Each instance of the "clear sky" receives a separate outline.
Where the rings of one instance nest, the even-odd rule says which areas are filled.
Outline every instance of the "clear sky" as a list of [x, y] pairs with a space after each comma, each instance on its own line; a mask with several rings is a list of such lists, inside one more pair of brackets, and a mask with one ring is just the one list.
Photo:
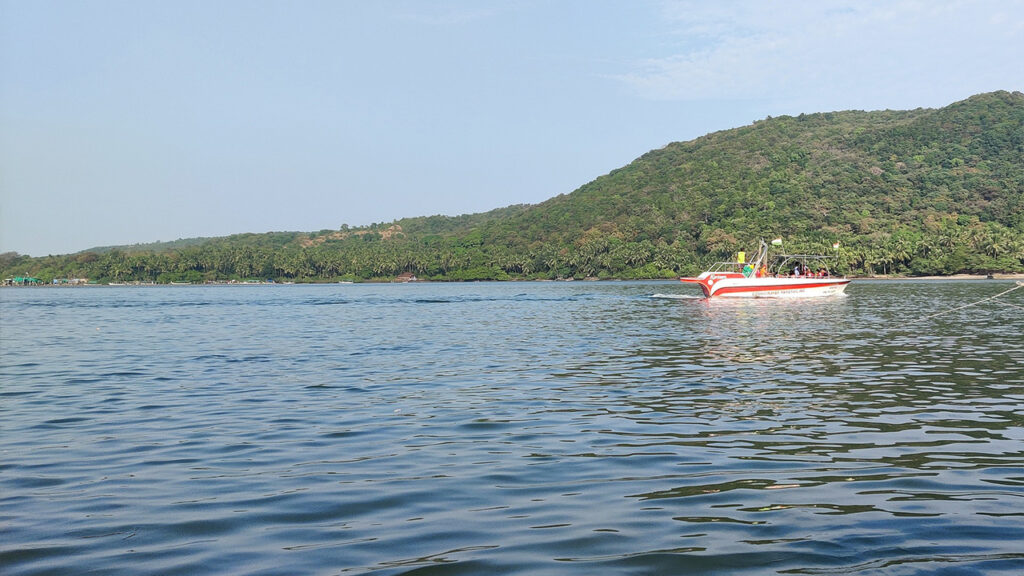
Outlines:
[[773, 116], [850, 109], [872, 110], [940, 107], [981, 92], [1024, 89], [1024, 0], [611, 1], [607, 0], [206, 0], [98, 1], [0, 0], [0, 250], [37, 256], [68, 253], [97, 246], [249, 232], [334, 229], [415, 216], [473, 213], [519, 203], [535, 203], [573, 190], [655, 148]]

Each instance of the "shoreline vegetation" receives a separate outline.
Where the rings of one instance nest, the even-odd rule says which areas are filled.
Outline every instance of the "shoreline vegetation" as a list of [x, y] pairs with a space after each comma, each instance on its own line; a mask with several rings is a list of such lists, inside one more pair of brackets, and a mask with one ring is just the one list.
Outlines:
[[[445, 283], [450, 281], [411, 279], [370, 279], [356, 281], [333, 281], [283, 282], [250, 280], [246, 281], [209, 281], [193, 283], [164, 283], [136, 281], [99, 283], [95, 282], [69, 283], [41, 283], [20, 285], [0, 284], [0, 288], [28, 287], [37, 288], [65, 288], [106, 286], [115, 287], [204, 286], [267, 286], [300, 285], [379, 284], [392, 284], [413, 283], [418, 284]], [[935, 281], [1024, 280], [1024, 273], [996, 273], [994, 274], [962, 274], [918, 276], [892, 275], [848, 276], [854, 281]], [[675, 280], [664, 278], [634, 279], [588, 277], [580, 279], [571, 278], [555, 279], [530, 279], [516, 278], [504, 280], [487, 280], [475, 282], [614, 282], [636, 281]]]
[[1024, 273], [996, 273], [992, 274], [955, 274], [943, 276], [938, 275], [920, 276], [908, 276], [892, 275], [886, 276], [882, 275], [853, 277], [856, 280], [919, 280], [923, 281], [940, 280], [1024, 280]]
[[268, 281], [283, 283], [430, 281], [668, 279], [694, 275], [767, 239], [783, 239], [787, 254], [834, 254], [831, 272], [856, 278], [920, 278], [1024, 274], [1024, 93], [1003, 91], [977, 95], [940, 109], [829, 112], [772, 118], [657, 149], [576, 189], [535, 205], [514, 205], [479, 214], [409, 218], [362, 227], [312, 232], [270, 232], [127, 246], [101, 247], [66, 255], [31, 257], [11, 252], [0, 254], [0, 278], [33, 278], [46, 285], [62, 279], [85, 279], [93, 283], [187, 283]]

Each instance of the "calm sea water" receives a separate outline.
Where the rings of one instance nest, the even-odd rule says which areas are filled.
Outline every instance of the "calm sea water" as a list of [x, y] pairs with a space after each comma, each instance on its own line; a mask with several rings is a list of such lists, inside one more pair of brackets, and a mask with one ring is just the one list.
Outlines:
[[513, 283], [300, 286], [39, 288], [0, 290], [0, 573], [24, 574], [1024, 574], [1024, 288], [987, 303], [920, 320], [1014, 287], [1004, 281], [854, 282], [845, 297], [798, 301], [719, 301], [651, 296], [697, 293], [677, 283]]

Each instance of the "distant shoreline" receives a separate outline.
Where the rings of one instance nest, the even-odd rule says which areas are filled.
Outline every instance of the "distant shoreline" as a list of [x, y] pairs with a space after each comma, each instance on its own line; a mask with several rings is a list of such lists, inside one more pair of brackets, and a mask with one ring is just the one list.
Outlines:
[[[400, 284], [411, 283], [415, 284], [436, 283], [474, 283], [469, 281], [435, 280], [420, 279], [413, 282], [378, 280], [365, 280], [353, 282], [232, 282], [211, 282], [188, 284], [168, 284], [133, 282], [106, 284], [77, 284], [77, 285], [41, 283], [29, 286], [11, 285], [0, 285], [5, 288], [29, 287], [40, 288], [50, 287], [63, 288], [106, 286], [120, 287], [197, 286], [239, 286], [309, 285], [360, 284]], [[1024, 273], [994, 273], [990, 276], [983, 274], [959, 274], [940, 276], [936, 275], [922, 276], [888, 275], [856, 276], [847, 276], [853, 281], [885, 281], [890, 280], [913, 281], [980, 280], [1024, 280]], [[578, 282], [606, 281], [621, 282], [625, 279], [610, 278], [601, 280], [595, 278], [584, 279], [563, 279], [555, 280], [545, 279], [527, 280], [521, 279], [493, 280], [487, 282], [570, 282], [574, 280]], [[649, 279], [630, 279], [637, 281], [672, 280], [664, 278], [651, 278]]]
[[985, 274], [966, 274], [918, 276], [888, 275], [857, 276], [851, 277], [855, 280], [929, 280], [984, 280], [988, 279], [999, 280], [1024, 280], [1024, 273], [994, 273], [990, 276]]

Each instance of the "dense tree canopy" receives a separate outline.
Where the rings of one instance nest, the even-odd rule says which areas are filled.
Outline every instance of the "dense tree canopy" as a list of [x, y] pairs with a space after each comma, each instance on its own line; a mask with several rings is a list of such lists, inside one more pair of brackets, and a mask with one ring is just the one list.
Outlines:
[[403, 273], [441, 280], [583, 277], [652, 278], [693, 272], [738, 250], [753, 251], [759, 238], [785, 237], [788, 248], [805, 252], [829, 252], [838, 241], [837, 269], [849, 273], [945, 274], [1024, 271], [1024, 93], [995, 92], [976, 96], [938, 110], [840, 112], [769, 118], [741, 128], [713, 133], [689, 142], [672, 143], [569, 193], [536, 205], [511, 206], [483, 214], [410, 218], [386, 224], [309, 233], [285, 232], [187, 240], [172, 243], [96, 249], [72, 255], [31, 258], [9, 253], [0, 256], [0, 270], [5, 276], [30, 275], [41, 279], [86, 277], [99, 281], [192, 281], [238, 279], [324, 281], [392, 278]]

